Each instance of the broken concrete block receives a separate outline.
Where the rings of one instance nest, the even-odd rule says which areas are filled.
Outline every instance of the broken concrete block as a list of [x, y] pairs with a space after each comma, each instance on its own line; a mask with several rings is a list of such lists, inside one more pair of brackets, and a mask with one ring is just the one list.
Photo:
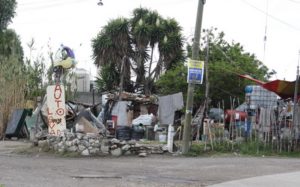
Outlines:
[[136, 144], [136, 140], [131, 140], [127, 142], [129, 143], [127, 144], [131, 145], [135, 145]]
[[101, 145], [100, 150], [102, 151], [100, 152], [107, 153], [109, 152], [109, 146]]
[[75, 136], [74, 133], [68, 132], [66, 132], [65, 135], [67, 139], [67, 140], [72, 141], [74, 138], [75, 140]]
[[66, 140], [65, 145], [69, 147], [73, 146], [73, 142], [71, 141], [67, 141]]
[[80, 142], [79, 139], [75, 138], [77, 139], [72, 140], [73, 145], [79, 145]]
[[70, 147], [69, 148], [68, 146], [67, 151], [72, 152], [76, 152], [77, 151], [77, 147], [76, 146], [72, 146]]
[[125, 153], [123, 154], [127, 156], [132, 154], [133, 153], [129, 150], [125, 152]]
[[111, 155], [114, 156], [118, 157], [122, 155], [122, 151], [121, 148], [116, 148], [118, 149], [111, 150]]
[[115, 138], [113, 138], [113, 139], [109, 141], [113, 144], [119, 144], [120, 142], [121, 141]]
[[90, 144], [92, 144], [96, 141], [95, 140], [91, 138], [88, 140]]
[[122, 151], [128, 151], [130, 149], [130, 145], [126, 144], [127, 145], [122, 146]]
[[94, 155], [98, 153], [99, 153], [100, 150], [96, 148], [92, 148], [94, 149], [89, 150], [90, 154]]
[[83, 156], [89, 156], [90, 154], [88, 149], [86, 149], [82, 151], [81, 154]]
[[86, 147], [82, 145], [79, 145], [78, 147], [78, 151], [82, 152], [82, 151], [86, 149]]
[[89, 140], [82, 140], [81, 139], [80, 144], [86, 147], [89, 147], [90, 145], [88, 141]]
[[141, 154], [140, 152], [138, 156], [141, 157], [146, 157], [147, 155], [147, 153], [145, 152], [141, 152]]
[[82, 139], [84, 135], [81, 133], [76, 133], [77, 138], [80, 140]]

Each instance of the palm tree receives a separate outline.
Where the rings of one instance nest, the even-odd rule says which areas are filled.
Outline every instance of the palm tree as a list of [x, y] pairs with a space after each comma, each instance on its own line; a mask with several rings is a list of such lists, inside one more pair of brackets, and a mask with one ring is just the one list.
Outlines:
[[[113, 75], [117, 75], [116, 74], [124, 76], [124, 87], [129, 89], [130, 85], [130, 63], [128, 63], [132, 57], [133, 53], [131, 46], [132, 41], [131, 40], [129, 28], [129, 21], [123, 18], [117, 18], [119, 19], [112, 20], [105, 26], [95, 39], [92, 40], [93, 54], [94, 62], [97, 67], [103, 67], [109, 65], [110, 68], [103, 68], [103, 70], [108, 71]], [[112, 85], [118, 85], [121, 77], [117, 77], [119, 78], [114, 79]], [[122, 60], [125, 57], [123, 72], [121, 72]]]
[[[168, 70], [179, 62], [183, 60], [183, 40], [180, 33], [181, 29], [178, 24], [174, 19], [163, 19], [157, 12], [142, 8], [138, 8], [133, 11], [133, 17], [129, 21], [124, 19], [118, 19], [110, 21], [102, 30], [93, 41], [93, 45], [95, 64], [99, 67], [103, 66], [108, 63], [115, 64], [116, 71], [127, 76], [127, 82], [130, 82], [130, 68], [136, 74], [135, 88], [137, 89], [143, 87], [144, 93], [148, 94], [152, 93], [154, 82], [164, 70]], [[124, 69], [125, 72], [121, 72], [121, 60], [125, 56], [125, 62]], [[155, 51], [159, 51], [159, 57], [158, 62], [154, 60]]]

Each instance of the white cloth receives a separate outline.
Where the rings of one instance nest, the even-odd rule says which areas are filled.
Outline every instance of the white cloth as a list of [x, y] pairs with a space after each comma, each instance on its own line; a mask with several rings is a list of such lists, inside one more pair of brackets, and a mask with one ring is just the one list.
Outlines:
[[128, 123], [127, 116], [127, 108], [128, 102], [126, 101], [118, 101], [114, 106], [111, 113], [112, 115], [117, 116], [117, 125], [120, 126], [125, 126], [130, 125], [126, 123]]
[[159, 118], [160, 124], [173, 124], [174, 121], [175, 111], [180, 110], [183, 108], [183, 96], [182, 92], [176, 94], [159, 97]]

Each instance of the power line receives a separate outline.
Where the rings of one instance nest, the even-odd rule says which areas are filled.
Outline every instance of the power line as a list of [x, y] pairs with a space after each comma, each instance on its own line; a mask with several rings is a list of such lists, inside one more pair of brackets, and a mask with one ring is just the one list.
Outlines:
[[292, 0], [288, 0], [293, 3], [300, 4], [300, 1]]
[[[36, 3], [32, 2], [27, 4], [21, 4], [20, 9], [20, 11], [29, 11], [42, 10], [51, 8], [56, 7], [69, 5], [70, 6], [79, 3], [83, 3], [88, 1], [86, 0], [85, 1], [79, 0], [70, 0], [68, 1], [53, 1], [40, 3]], [[27, 6], [29, 7], [26, 7]]]
[[266, 47], [267, 41], [267, 33], [268, 19], [268, 14], [269, 0], [266, 0], [266, 13], [265, 28], [264, 43], [263, 58], [263, 62], [265, 62]]
[[274, 16], [259, 8], [250, 3], [246, 0], [240, 0], [249, 6], [264, 14], [265, 14], [269, 17], [278, 22], [297, 31], [300, 31], [300, 28], [297, 27], [279, 18]]

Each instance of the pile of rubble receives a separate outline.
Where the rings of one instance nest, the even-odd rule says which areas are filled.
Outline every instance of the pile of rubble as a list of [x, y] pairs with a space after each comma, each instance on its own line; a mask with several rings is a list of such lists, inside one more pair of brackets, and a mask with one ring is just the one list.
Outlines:
[[50, 150], [60, 153], [77, 153], [83, 156], [99, 156], [110, 155], [114, 156], [131, 155], [138, 155], [144, 157], [150, 154], [161, 154], [167, 151], [162, 145], [151, 145], [145, 144], [147, 145], [140, 144], [133, 140], [127, 141], [121, 141], [115, 138], [110, 140], [105, 138], [99, 134], [93, 133], [89, 133], [85, 134], [81, 133], [76, 133], [66, 132], [61, 136], [48, 136], [47, 140], [41, 141], [38, 143], [40, 146], [46, 143]]
[[114, 139], [109, 140], [109, 148], [111, 155], [115, 156], [128, 155], [137, 155], [141, 157], [144, 157], [148, 155], [149, 154], [161, 154], [168, 150], [164, 147], [165, 146], [159, 145], [141, 144], [135, 141], [136, 140], [125, 141], [121, 141], [117, 139], [114, 138]]

